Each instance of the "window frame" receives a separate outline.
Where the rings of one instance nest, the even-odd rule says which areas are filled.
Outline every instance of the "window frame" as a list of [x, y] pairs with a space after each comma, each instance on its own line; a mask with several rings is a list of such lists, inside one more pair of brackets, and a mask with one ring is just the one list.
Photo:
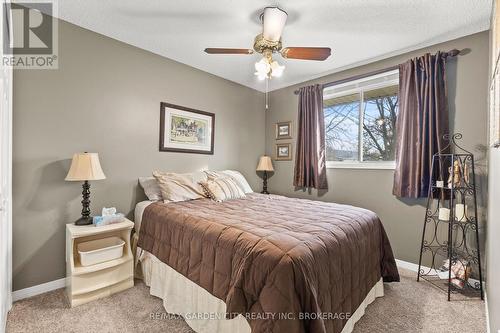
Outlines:
[[328, 86], [323, 89], [323, 100], [344, 96], [357, 93], [360, 94], [360, 98], [358, 116], [359, 121], [358, 130], [358, 161], [351, 161], [347, 162], [339, 161], [326, 161], [326, 167], [334, 169], [370, 169], [395, 170], [395, 161], [382, 161], [378, 162], [370, 161], [363, 161], [363, 151], [362, 149], [364, 141], [363, 134], [364, 108], [364, 92], [370, 90], [387, 87], [395, 85], [399, 85], [399, 78], [389, 79], [385, 81], [363, 86], [331, 93], [325, 95], [325, 90], [336, 88], [341, 88], [345, 86], [359, 85], [361, 83], [378, 78], [385, 77], [389, 77], [400, 73], [398, 68], [394, 70], [390, 70], [379, 74], [371, 75], [361, 78], [343, 82], [336, 85]]

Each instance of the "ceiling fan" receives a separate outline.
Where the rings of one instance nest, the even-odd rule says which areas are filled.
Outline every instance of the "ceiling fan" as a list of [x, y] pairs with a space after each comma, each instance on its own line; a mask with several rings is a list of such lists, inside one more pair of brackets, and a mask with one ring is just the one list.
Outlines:
[[281, 65], [276, 61], [272, 57], [274, 53], [280, 53], [283, 58], [288, 59], [294, 59], [324, 61], [331, 55], [331, 49], [327, 47], [288, 47], [282, 48], [281, 35], [287, 19], [288, 14], [283, 10], [277, 7], [266, 7], [260, 17], [263, 27], [263, 32], [256, 36], [254, 42], [253, 49], [229, 48], [206, 48], [205, 52], [209, 54], [230, 54], [249, 55], [255, 52], [262, 54], [263, 58], [255, 64], [256, 74], [261, 81], [267, 78], [282, 76], [285, 66]]

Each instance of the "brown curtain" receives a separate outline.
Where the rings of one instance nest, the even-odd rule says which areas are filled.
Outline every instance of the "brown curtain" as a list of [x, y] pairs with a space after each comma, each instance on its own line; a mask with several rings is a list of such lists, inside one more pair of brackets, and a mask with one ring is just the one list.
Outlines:
[[323, 89], [322, 85], [314, 85], [300, 88], [299, 92], [298, 115], [298, 129], [295, 164], [293, 185], [297, 187], [302, 188], [306, 188], [327, 189], [325, 150], [325, 134], [323, 104]]
[[449, 128], [446, 81], [446, 56], [439, 52], [435, 55], [425, 54], [424, 56], [412, 59], [399, 66], [399, 112], [396, 126], [397, 136], [396, 159], [396, 167], [394, 177], [393, 194], [399, 197], [407, 197], [411, 198], [426, 197], [428, 194], [431, 171], [432, 156], [446, 146], [442, 135], [449, 133]]

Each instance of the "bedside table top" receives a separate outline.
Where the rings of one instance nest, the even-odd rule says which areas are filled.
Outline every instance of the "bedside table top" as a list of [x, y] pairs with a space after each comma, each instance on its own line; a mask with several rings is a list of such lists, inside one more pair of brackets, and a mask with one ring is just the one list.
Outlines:
[[93, 225], [89, 225], [79, 226], [72, 223], [66, 225], [67, 230], [70, 234], [72, 238], [82, 237], [84, 236], [95, 235], [108, 232], [117, 230], [130, 229], [134, 228], [134, 223], [131, 221], [125, 218], [125, 221], [118, 223], [111, 224], [97, 227]]

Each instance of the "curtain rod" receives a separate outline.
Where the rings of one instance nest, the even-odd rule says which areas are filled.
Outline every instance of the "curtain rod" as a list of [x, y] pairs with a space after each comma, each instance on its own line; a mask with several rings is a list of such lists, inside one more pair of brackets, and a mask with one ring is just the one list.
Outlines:
[[[390, 71], [395, 70], [399, 68], [399, 65], [394, 65], [396, 66], [393, 66], [378, 70], [363, 74], [357, 75], [347, 78], [330, 82], [323, 84], [323, 87], [327, 87], [348, 82], [348, 81], [352, 81], [379, 74]], [[461, 54], [459, 53], [462, 51], [455, 49], [449, 50], [451, 51], [441, 53], [442, 57], [454, 57]], [[294, 93], [296, 95], [300, 94], [299, 93], [299, 89], [295, 90]]]

